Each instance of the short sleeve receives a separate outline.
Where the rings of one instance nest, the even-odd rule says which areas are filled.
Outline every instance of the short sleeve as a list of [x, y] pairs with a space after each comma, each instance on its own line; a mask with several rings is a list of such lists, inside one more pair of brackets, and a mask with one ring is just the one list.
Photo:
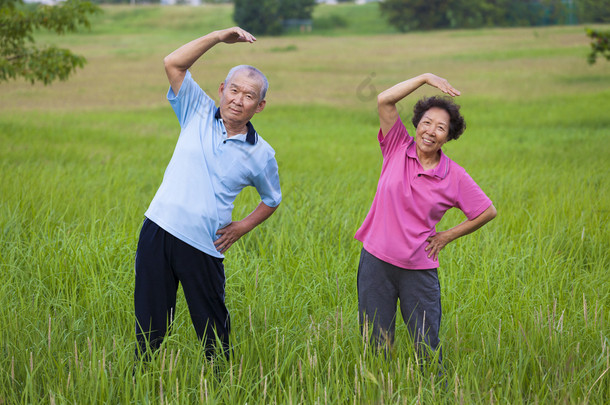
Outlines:
[[195, 113], [204, 114], [208, 114], [214, 110], [214, 102], [200, 87], [193, 79], [188, 69], [177, 95], [176, 95], [170, 85], [167, 95], [167, 98], [177, 117], [182, 128], [186, 126]]
[[397, 151], [403, 151], [413, 142], [413, 138], [409, 136], [407, 130], [399, 116], [399, 118], [384, 138], [381, 129], [379, 131], [378, 138], [384, 159], [389, 157]]
[[276, 159], [273, 156], [268, 162], [264, 169], [258, 174], [253, 179], [254, 186], [259, 194], [263, 203], [270, 207], [275, 207], [279, 205], [282, 198], [279, 179], [279, 173]]
[[492, 201], [489, 198], [475, 182], [468, 173], [464, 172], [463, 176], [460, 178], [457, 202], [457, 207], [462, 210], [468, 219], [471, 220], [478, 216], [490, 206], [492, 205]]

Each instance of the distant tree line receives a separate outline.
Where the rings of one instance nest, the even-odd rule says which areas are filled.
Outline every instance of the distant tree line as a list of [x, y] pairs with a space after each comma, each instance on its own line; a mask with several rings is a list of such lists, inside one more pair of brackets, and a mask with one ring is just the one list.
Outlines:
[[311, 24], [312, 15], [316, 0], [260, 0], [256, 1], [248, 0], [234, 0], [234, 20], [239, 26], [256, 35], [280, 35], [288, 25], [289, 22], [304, 23], [308, 21]]
[[380, 9], [390, 24], [402, 32], [413, 30], [424, 30], [448, 28], [474, 28], [490, 26], [530, 26], [597, 22], [601, 23], [610, 22], [610, 3], [606, 0], [386, 0], [379, 3]]

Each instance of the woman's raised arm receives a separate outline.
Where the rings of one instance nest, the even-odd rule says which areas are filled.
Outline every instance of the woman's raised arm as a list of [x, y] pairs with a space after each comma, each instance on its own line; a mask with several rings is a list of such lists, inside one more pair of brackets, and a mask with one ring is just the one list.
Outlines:
[[440, 77], [430, 73], [425, 73], [397, 84], [379, 94], [377, 98], [378, 104], [378, 111], [382, 133], [384, 137], [395, 123], [398, 118], [398, 112], [396, 104], [424, 84], [432, 86], [453, 97], [462, 94], [458, 90], [452, 87], [446, 79]]

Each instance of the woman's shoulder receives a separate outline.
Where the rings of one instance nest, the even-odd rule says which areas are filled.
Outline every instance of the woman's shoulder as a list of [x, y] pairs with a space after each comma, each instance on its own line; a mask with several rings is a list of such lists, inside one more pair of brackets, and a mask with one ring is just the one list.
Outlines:
[[465, 175], [467, 174], [466, 170], [460, 165], [446, 155], [444, 156], [447, 160], [448, 174], [454, 178], [455, 179], [459, 179]]

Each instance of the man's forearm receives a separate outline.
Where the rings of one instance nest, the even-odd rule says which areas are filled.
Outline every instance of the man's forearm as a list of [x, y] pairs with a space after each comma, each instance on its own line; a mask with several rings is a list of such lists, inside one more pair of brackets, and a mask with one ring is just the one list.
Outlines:
[[215, 31], [192, 41], [182, 46], [174, 51], [164, 58], [164, 63], [167, 76], [174, 93], [178, 93], [187, 70], [205, 53], [215, 45], [221, 42], [217, 31]]
[[221, 42], [227, 43], [246, 42], [252, 43], [257, 39], [246, 31], [238, 27], [234, 27], [226, 29], [215, 31], [192, 41], [182, 46], [164, 58], [166, 73], [173, 91], [177, 94], [187, 71], [199, 58], [215, 45]]
[[232, 246], [233, 243], [271, 216], [278, 207], [270, 207], [261, 202], [254, 211], [241, 221], [232, 222], [227, 226], [217, 231], [220, 236], [214, 243], [219, 252], [223, 253]]
[[247, 230], [247, 232], [253, 229], [260, 224], [270, 217], [275, 211], [278, 207], [270, 207], [265, 204], [261, 202], [254, 211], [253, 211], [245, 218], [241, 221]]

